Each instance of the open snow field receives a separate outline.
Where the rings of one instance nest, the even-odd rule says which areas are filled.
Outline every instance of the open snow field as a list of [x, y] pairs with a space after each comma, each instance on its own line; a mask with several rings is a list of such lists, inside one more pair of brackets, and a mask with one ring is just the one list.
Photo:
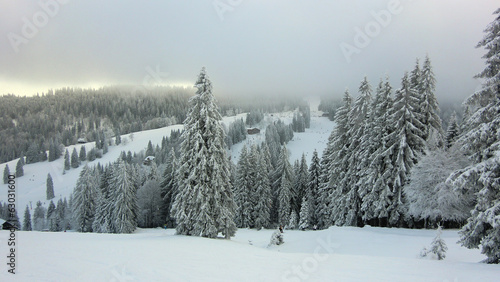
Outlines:
[[[134, 234], [121, 235], [111, 234], [31, 232], [17, 232], [17, 262], [15, 275], [9, 274], [5, 262], [0, 266], [0, 281], [500, 281], [500, 266], [477, 263], [484, 258], [477, 250], [469, 250], [456, 244], [458, 237], [457, 231], [444, 231], [442, 236], [449, 247], [445, 260], [419, 259], [418, 255], [423, 246], [428, 246], [435, 235], [435, 231], [379, 228], [345, 228], [334, 227], [321, 231], [284, 231], [284, 245], [267, 247], [273, 230], [254, 230], [240, 229], [232, 240], [212, 239], [174, 235], [174, 229], [137, 230]], [[7, 243], [8, 231], [0, 231], [0, 254], [7, 254]]]

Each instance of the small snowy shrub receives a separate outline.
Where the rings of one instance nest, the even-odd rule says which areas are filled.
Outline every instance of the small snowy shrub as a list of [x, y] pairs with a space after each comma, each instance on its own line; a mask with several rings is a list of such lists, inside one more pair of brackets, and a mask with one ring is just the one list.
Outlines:
[[271, 239], [269, 245], [269, 246], [274, 245], [280, 245], [284, 243], [283, 236], [283, 234], [278, 230], [277, 230], [272, 234]]
[[434, 258], [435, 257], [439, 260], [443, 260], [446, 256], [447, 247], [445, 241], [441, 238], [442, 230], [441, 226], [439, 226], [437, 230], [437, 232], [436, 236], [432, 242], [429, 251], [428, 249], [424, 247], [420, 253], [420, 257], [425, 257], [430, 253], [432, 253]]

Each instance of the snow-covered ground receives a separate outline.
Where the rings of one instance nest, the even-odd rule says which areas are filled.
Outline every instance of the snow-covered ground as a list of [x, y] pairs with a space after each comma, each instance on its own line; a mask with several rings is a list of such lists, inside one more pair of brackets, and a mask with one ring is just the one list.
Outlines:
[[[15, 277], [7, 272], [7, 265], [3, 262], [0, 267], [0, 281], [307, 281], [498, 281], [500, 274], [500, 266], [477, 263], [484, 258], [477, 250], [468, 250], [456, 244], [458, 237], [457, 231], [444, 231], [443, 237], [449, 248], [445, 260], [419, 259], [418, 255], [423, 246], [428, 246], [435, 235], [435, 231], [379, 228], [345, 228], [333, 227], [322, 231], [284, 231], [284, 245], [267, 247], [273, 230], [254, 230], [240, 229], [232, 240], [212, 239], [174, 235], [174, 230], [168, 229], [137, 230], [134, 234], [121, 235], [66, 232], [59, 233], [43, 232], [17, 232], [17, 261]], [[8, 231], [0, 231], [0, 254], [7, 254]]]

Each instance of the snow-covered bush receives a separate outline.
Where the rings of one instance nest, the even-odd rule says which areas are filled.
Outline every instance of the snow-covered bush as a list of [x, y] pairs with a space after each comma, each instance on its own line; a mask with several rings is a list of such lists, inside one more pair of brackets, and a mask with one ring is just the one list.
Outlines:
[[283, 235], [280, 230], [276, 230], [272, 235], [270, 241], [269, 246], [274, 245], [280, 245], [284, 243]]

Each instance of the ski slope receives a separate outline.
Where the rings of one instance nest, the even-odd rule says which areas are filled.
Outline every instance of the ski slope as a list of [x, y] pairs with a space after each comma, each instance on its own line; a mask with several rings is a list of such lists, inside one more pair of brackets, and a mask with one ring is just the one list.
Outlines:
[[[418, 255], [423, 246], [428, 246], [435, 235], [435, 230], [414, 230], [390, 228], [370, 228], [333, 227], [322, 231], [284, 231], [284, 245], [267, 247], [273, 230], [257, 230], [240, 229], [232, 240], [214, 239], [174, 235], [174, 230], [153, 229], [145, 230], [139, 229], [133, 234], [103, 234], [64, 232], [17, 232], [18, 245], [16, 275], [9, 274], [5, 262], [0, 267], [0, 281], [307, 281], [498, 281], [500, 274], [500, 266], [477, 263], [484, 258], [477, 250], [469, 250], [456, 244], [458, 237], [457, 231], [445, 230], [442, 235], [449, 248], [445, 260], [420, 259]], [[0, 254], [6, 254], [8, 231], [0, 231]]]

